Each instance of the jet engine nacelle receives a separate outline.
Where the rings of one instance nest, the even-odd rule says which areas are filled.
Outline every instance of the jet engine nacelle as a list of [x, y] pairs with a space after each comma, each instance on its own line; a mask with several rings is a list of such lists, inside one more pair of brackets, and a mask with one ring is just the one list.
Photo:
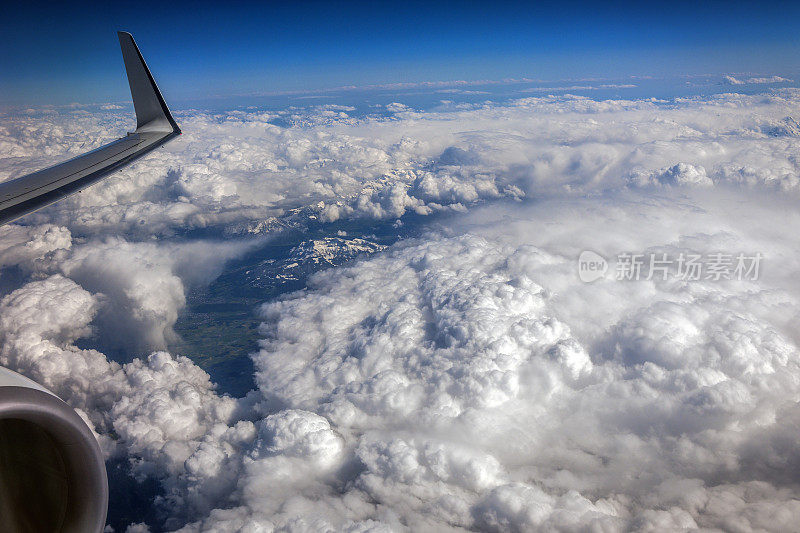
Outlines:
[[0, 531], [9, 533], [48, 532], [100, 532], [104, 529], [108, 503], [108, 485], [103, 455], [93, 434], [78, 414], [63, 401], [33, 381], [0, 366]]

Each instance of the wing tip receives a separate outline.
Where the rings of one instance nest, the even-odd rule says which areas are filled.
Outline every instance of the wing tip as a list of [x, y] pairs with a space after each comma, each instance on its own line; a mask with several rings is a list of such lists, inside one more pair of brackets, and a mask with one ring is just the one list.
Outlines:
[[[119, 38], [132, 95], [134, 106], [137, 116], [137, 131], [144, 131], [152, 125], [165, 122], [169, 124], [172, 134], [180, 135], [181, 131], [164, 100], [152, 75], [131, 33], [126, 31], [118, 30], [117, 34]], [[156, 126], [160, 130], [162, 126]]]

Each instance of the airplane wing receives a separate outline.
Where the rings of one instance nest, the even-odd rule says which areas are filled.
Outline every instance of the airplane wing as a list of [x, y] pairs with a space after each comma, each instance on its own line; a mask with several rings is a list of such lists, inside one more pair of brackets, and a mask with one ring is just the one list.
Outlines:
[[0, 224], [4, 224], [46, 206], [87, 187], [159, 147], [179, 135], [181, 131], [172, 116], [131, 34], [124, 32], [118, 32], [119, 39], [137, 119], [137, 127], [135, 131], [102, 147], [54, 166], [0, 184]]

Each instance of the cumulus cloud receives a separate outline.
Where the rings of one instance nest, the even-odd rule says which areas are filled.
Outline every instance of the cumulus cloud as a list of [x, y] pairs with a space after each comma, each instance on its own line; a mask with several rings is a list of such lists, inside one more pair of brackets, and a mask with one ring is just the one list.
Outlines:
[[[191, 113], [180, 120], [188, 135], [116, 177], [29, 219], [32, 225], [1, 228], [0, 364], [20, 371], [60, 394], [92, 424], [108, 457], [127, 462], [131, 476], [159, 481], [155, 529], [202, 531], [600, 530], [609, 531], [706, 528], [779, 531], [793, 528], [800, 513], [797, 480], [800, 473], [800, 353], [794, 323], [800, 312], [796, 202], [798, 146], [792, 128], [799, 93], [789, 90], [761, 95], [722, 95], [701, 99], [598, 101], [569, 95], [423, 111], [395, 105], [390, 116], [353, 118], [351, 108], [330, 106], [268, 114], [255, 112]], [[313, 276], [305, 289], [263, 304], [260, 348], [253, 356], [257, 389], [240, 399], [217, 393], [210, 377], [189, 359], [164, 351], [188, 289], [205, 284], [254, 243], [192, 238], [191, 229], [221, 228], [271, 233], [290, 215], [322, 220], [399, 218], [408, 213], [450, 212], [422, 236]], [[621, 252], [710, 253], [721, 250], [763, 253], [763, 276], [753, 281], [601, 280], [583, 284], [576, 274], [576, 258], [585, 249], [609, 258]], [[0, 130], [0, 145], [8, 148], [0, 169], [9, 178], [66, 154], [82, 126], [99, 137], [124, 130], [125, 120], [113, 114], [79, 116], [74, 130], [58, 114], [17, 117]], [[110, 357], [114, 338], [125, 348], [123, 358]], [[84, 347], [86, 338], [100, 339], [93, 350]]]
[[57, 250], [69, 250], [73, 244], [70, 232], [65, 228], [47, 224], [35, 226], [4, 225], [0, 227], [0, 242], [2, 242], [2, 250], [0, 250], [0, 269], [9, 266], [15, 266], [24, 268], [30, 271], [36, 268], [36, 263], [42, 261], [48, 254]]
[[729, 75], [725, 75], [724, 78], [729, 84], [734, 85], [742, 85], [746, 83], [746, 82], [739, 79], [733, 76]]
[[[696, 250], [732, 241], [744, 246], [759, 242], [772, 260], [780, 261], [789, 244], [769, 238], [771, 201], [748, 206], [749, 214], [723, 212], [713, 195], [689, 206], [675, 195], [654, 204], [648, 197], [631, 197], [629, 205], [610, 203], [601, 234], [586, 230], [598, 222], [577, 220], [573, 214], [592, 205], [584, 201], [567, 209], [489, 209], [467, 217], [468, 234], [409, 244], [351, 268], [316, 275], [308, 291], [264, 307], [266, 342], [256, 359], [259, 383], [269, 402], [322, 413], [344, 434], [356, 435], [362, 469], [353, 485], [402, 513], [415, 526], [478, 527], [491, 530], [570, 529], [581, 527], [628, 528], [729, 527], [780, 529], [789, 522], [768, 523], [758, 509], [770, 509], [790, 521], [799, 507], [791, 475], [765, 465], [794, 463], [795, 448], [783, 448], [772, 456], [756, 443], [764, 442], [764, 432], [790, 433], [800, 397], [795, 377], [800, 370], [800, 353], [786, 319], [797, 314], [797, 288], [780, 265], [763, 286], [705, 283], [677, 285], [659, 282], [582, 284], [575, 274], [575, 257], [565, 248], [587, 242], [606, 250], [628, 236], [628, 245], [674, 247]], [[697, 227], [725, 227], [721, 235], [697, 233]], [[666, 228], [661, 220], [684, 219]]]
[[[257, 423], [259, 436], [248, 442], [238, 480], [238, 506], [217, 509], [185, 531], [221, 530], [239, 527], [342, 528], [377, 520], [386, 525], [415, 528], [479, 528], [493, 530], [604, 528], [609, 530], [707, 527], [779, 530], [792, 524], [800, 503], [785, 464], [796, 465], [794, 448], [786, 440], [798, 415], [798, 353], [788, 322], [777, 317], [797, 314], [797, 290], [779, 275], [764, 280], [764, 286], [703, 283], [679, 286], [662, 283], [584, 285], [574, 275], [574, 258], [535, 225], [548, 224], [560, 237], [573, 232], [570, 247], [589, 240], [602, 249], [627, 236], [638, 246], [678, 246], [696, 250], [731, 237], [684, 233], [712, 221], [745, 243], [762, 242], [769, 257], [777, 259], [789, 244], [764, 239], [770, 225], [770, 202], [757, 203], [746, 217], [714, 208], [718, 199], [710, 195], [696, 205], [659, 202], [658, 218], [682, 218], [684, 223], [668, 227], [655, 218], [650, 198], [632, 196], [627, 205], [609, 204], [619, 220], [606, 219], [607, 241], [598, 243], [571, 211], [487, 209], [453, 225], [469, 224], [468, 234], [407, 243], [380, 257], [315, 276], [310, 290], [264, 307], [266, 341], [257, 360], [262, 412], [273, 412]], [[520, 216], [497, 225], [498, 214]], [[572, 210], [586, 209], [585, 201], [572, 206]]]
[[[184, 357], [174, 357], [164, 352], [155, 352], [145, 360], [136, 359], [124, 365], [109, 361], [105, 355], [95, 350], [79, 349], [73, 344], [76, 339], [87, 334], [91, 321], [99, 307], [97, 297], [61, 275], [55, 275], [32, 282], [6, 296], [0, 302], [0, 327], [3, 346], [0, 352], [0, 365], [19, 370], [50, 389], [87, 417], [99, 434], [101, 443], [109, 457], [119, 455], [131, 458], [134, 473], [138, 475], [169, 475], [194, 465], [189, 459], [205, 439], [212, 439], [217, 447], [221, 431], [215, 430], [221, 423], [225, 433], [238, 437], [239, 427], [228, 428], [224, 423], [231, 419], [237, 404], [233, 399], [216, 395], [208, 375]], [[203, 505], [194, 501], [190, 492], [181, 491], [179, 504]]]
[[[302, 217], [331, 221], [346, 218], [394, 218], [409, 212], [420, 214], [453, 211], [499, 197], [536, 197], [567, 193], [578, 194], [624, 187], [631, 173], [651, 174], [680, 164], [703, 169], [710, 180], [797, 189], [796, 146], [782, 138], [792, 133], [784, 121], [797, 109], [798, 91], [786, 89], [767, 95], [725, 95], [667, 100], [596, 100], [568, 95], [520, 99], [505, 103], [460, 104], [433, 111], [418, 111], [398, 103], [390, 105], [391, 115], [358, 116], [351, 107], [330, 105], [274, 112], [236, 111], [225, 113], [192, 112], [180, 117], [186, 135], [118, 174], [28, 219], [36, 222], [57, 222], [78, 236], [113, 230], [138, 239], [202, 228], [254, 228], [266, 221], [297, 215], [297, 208], [303, 208]], [[11, 178], [50, 164], [123, 133], [130, 126], [128, 114], [109, 110], [77, 116], [62, 112], [7, 116], [0, 134], [0, 177]]]
[[227, 260], [240, 255], [253, 246], [254, 242], [209, 242], [200, 240], [182, 244], [159, 244], [144, 242], [128, 242], [117, 237], [75, 247], [73, 252], [59, 261], [56, 268], [89, 290], [103, 295], [103, 314], [96, 321], [104, 335], [104, 344], [119, 348], [124, 347], [128, 353], [137, 353], [143, 350], [166, 348], [168, 342], [176, 339], [172, 327], [185, 303], [185, 287], [197, 287], [209, 282], [220, 273]]
[[645, 172], [638, 170], [634, 170], [631, 175], [630, 181], [637, 186], [646, 186], [650, 185], [663, 186], [691, 186], [706, 187], [713, 186], [713, 182], [708, 176], [704, 167], [700, 166], [695, 166], [684, 163], [679, 163], [671, 167], [649, 172]]

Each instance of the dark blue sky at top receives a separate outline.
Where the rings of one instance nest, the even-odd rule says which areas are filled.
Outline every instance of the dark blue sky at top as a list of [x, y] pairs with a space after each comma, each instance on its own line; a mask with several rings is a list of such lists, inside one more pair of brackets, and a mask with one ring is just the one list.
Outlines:
[[529, 78], [548, 80], [592, 78], [620, 79], [632, 75], [664, 77], [733, 73], [795, 75], [800, 71], [800, 4], [777, 4], [673, 2], [664, 4], [563, 2], [556, 4], [509, 2], [311, 2], [251, 3], [228, 1], [209, 3], [177, 0], [172, 2], [109, 3], [98, 6], [76, 3], [62, 5], [6, 4], [0, 19], [0, 105], [26, 105], [123, 101], [129, 98], [115, 30], [131, 30], [168, 100], [188, 101], [208, 97], [424, 81]]

